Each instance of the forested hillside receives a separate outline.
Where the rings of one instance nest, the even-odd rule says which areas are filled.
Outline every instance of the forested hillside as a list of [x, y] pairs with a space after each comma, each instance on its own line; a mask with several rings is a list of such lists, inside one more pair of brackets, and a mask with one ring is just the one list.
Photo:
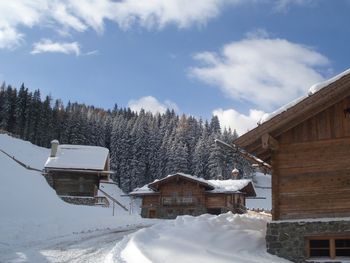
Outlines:
[[243, 158], [218, 147], [215, 143], [215, 138], [230, 142], [238, 135], [230, 130], [221, 130], [218, 118], [214, 115], [210, 122], [184, 115], [179, 116], [173, 111], [168, 111], [163, 114], [153, 114], [145, 111], [133, 112], [128, 108], [119, 108], [115, 106], [113, 110], [106, 110], [83, 104], [68, 102], [66, 107], [60, 99], [54, 100], [48, 96], [42, 101], [39, 90], [31, 92], [23, 84], [19, 89], [3, 84], [0, 88], [0, 129], [10, 132], [37, 145], [49, 147], [51, 139], [58, 139], [61, 144], [76, 144], [104, 146], [110, 149], [111, 159], [111, 169], [115, 171], [114, 178], [125, 192], [134, 188], [176, 172], [181, 172], [199, 176], [207, 179], [220, 177], [227, 178], [235, 165], [245, 177], [251, 174], [251, 168]]

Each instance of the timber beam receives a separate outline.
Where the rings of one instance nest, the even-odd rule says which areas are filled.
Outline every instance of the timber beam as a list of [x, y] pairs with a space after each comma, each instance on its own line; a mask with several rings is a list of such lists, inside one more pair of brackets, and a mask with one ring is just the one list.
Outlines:
[[267, 133], [263, 135], [262, 134], [261, 141], [263, 150], [264, 149], [270, 149], [275, 151], [278, 150], [279, 146], [279, 144], [277, 140]]

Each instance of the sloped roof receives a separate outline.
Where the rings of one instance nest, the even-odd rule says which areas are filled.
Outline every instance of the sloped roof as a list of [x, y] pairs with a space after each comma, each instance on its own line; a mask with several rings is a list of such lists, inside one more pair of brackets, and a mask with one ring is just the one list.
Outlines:
[[149, 188], [156, 190], [158, 190], [159, 186], [160, 185], [175, 178], [176, 177], [180, 177], [185, 179], [186, 180], [195, 182], [200, 184], [204, 186], [207, 190], [211, 190], [215, 187], [208, 183], [208, 181], [202, 178], [183, 173], [177, 173], [175, 174], [169, 175], [161, 179], [155, 181], [149, 184], [148, 183]]
[[251, 180], [246, 179], [238, 180], [228, 179], [230, 180], [205, 180], [205, 179], [190, 175], [181, 173], [176, 173], [178, 174], [169, 175], [163, 179], [157, 180], [151, 183], [139, 188], [134, 189], [133, 191], [128, 194], [133, 195], [143, 195], [158, 194], [159, 187], [161, 184], [173, 179], [177, 176], [186, 180], [192, 181], [200, 184], [206, 187], [206, 193], [238, 193], [243, 192], [247, 194], [247, 196], [256, 196], [255, 190]]
[[266, 134], [268, 134], [275, 138], [306, 120], [312, 117], [348, 96], [350, 96], [350, 68], [340, 74], [324, 82], [313, 85], [309, 90], [308, 94], [282, 107], [276, 111], [268, 115], [263, 116], [262, 120], [257, 127], [237, 138], [233, 143], [248, 151], [250, 153], [260, 158], [264, 161], [268, 161], [270, 157], [269, 151], [262, 149], [261, 142], [261, 137]]
[[45, 168], [68, 169], [91, 170], [103, 171], [108, 157], [109, 151], [107, 148], [95, 146], [71, 145], [58, 145], [56, 157], [49, 157], [45, 164]]

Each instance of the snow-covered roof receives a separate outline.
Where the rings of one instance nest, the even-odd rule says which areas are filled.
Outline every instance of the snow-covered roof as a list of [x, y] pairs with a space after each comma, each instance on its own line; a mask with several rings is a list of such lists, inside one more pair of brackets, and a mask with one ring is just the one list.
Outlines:
[[226, 180], [208, 180], [209, 183], [215, 187], [214, 189], [209, 192], [218, 193], [238, 192], [239, 192], [249, 184], [251, 183], [251, 180], [247, 179], [233, 180], [235, 179], [230, 179]]
[[296, 99], [283, 106], [271, 113], [267, 113], [262, 116], [259, 122], [259, 124], [261, 124], [269, 120], [285, 111], [286, 111], [305, 99], [311, 96], [326, 87], [343, 77], [349, 74], [350, 74], [350, 68], [343, 72], [329, 79], [322, 82], [318, 83], [315, 84], [310, 87], [307, 94]]
[[93, 170], [99, 170], [103, 171], [105, 167], [106, 161], [108, 157], [109, 151], [107, 148], [96, 146], [70, 145], [64, 145], [58, 145], [57, 153], [55, 157], [49, 157], [45, 164], [45, 168], [70, 169]]
[[205, 186], [209, 189], [213, 189], [215, 187], [211, 185], [210, 185], [207, 180], [204, 179], [199, 177], [183, 173], [178, 173], [170, 175], [169, 175], [161, 179], [155, 181], [147, 185], [151, 188], [155, 189], [157, 188], [159, 184], [172, 178], [172, 177], [179, 176], [188, 179], [192, 181], [195, 181]]
[[151, 183], [139, 188], [134, 189], [133, 191], [128, 194], [133, 195], [143, 195], [159, 193], [154, 189], [154, 185], [170, 179], [172, 177], [176, 176], [180, 176], [188, 179], [193, 180], [208, 186], [207, 193], [238, 193], [250, 184], [255, 193], [255, 190], [251, 180], [247, 179], [236, 180], [232, 179], [224, 180], [206, 180], [202, 178], [182, 173], [176, 173], [178, 174], [169, 175], [159, 180], [158, 179]]

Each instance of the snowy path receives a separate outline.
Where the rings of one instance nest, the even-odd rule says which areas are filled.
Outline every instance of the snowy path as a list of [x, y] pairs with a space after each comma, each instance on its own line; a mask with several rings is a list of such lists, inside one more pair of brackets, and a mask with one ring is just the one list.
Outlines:
[[123, 237], [138, 230], [143, 227], [124, 229], [119, 229], [99, 231], [90, 233], [82, 233], [69, 236], [52, 239], [39, 244], [34, 244], [18, 247], [9, 248], [5, 250], [1, 249], [0, 258], [0, 263], [34, 262], [32, 263], [59, 263], [70, 262], [74, 263], [85, 262], [91, 262], [95, 263], [104, 262], [106, 255], [110, 252], [117, 242], [123, 239]]

